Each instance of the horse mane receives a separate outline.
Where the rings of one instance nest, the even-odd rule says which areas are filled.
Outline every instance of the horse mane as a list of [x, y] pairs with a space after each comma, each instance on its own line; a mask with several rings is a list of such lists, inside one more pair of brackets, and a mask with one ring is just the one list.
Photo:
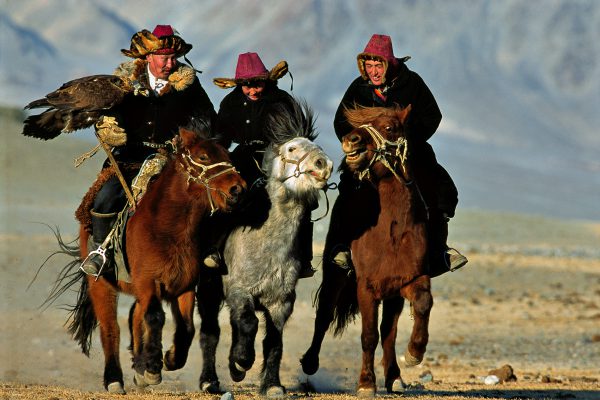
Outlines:
[[402, 108], [397, 104], [392, 107], [387, 108], [385, 107], [366, 107], [355, 104], [353, 108], [344, 107], [344, 114], [348, 122], [353, 128], [357, 128], [360, 126], [371, 122], [382, 116], [392, 117], [396, 116], [398, 112], [402, 111]]
[[208, 139], [212, 138], [212, 127], [210, 119], [206, 117], [191, 117], [187, 124], [179, 127], [179, 131], [183, 129], [196, 133], [200, 138], [204, 139]]
[[315, 127], [315, 119], [313, 110], [304, 99], [298, 99], [292, 98], [292, 101], [288, 103], [280, 103], [275, 105], [272, 113], [268, 116], [267, 121], [265, 134], [269, 141], [276, 145], [280, 145], [296, 137], [304, 137], [314, 142], [318, 134]]

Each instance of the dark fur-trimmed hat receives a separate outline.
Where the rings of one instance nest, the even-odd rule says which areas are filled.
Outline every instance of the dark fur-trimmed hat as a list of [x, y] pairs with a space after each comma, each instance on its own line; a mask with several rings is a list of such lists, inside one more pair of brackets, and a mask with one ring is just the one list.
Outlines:
[[133, 58], [142, 58], [149, 54], [174, 54], [178, 57], [185, 55], [192, 49], [192, 45], [185, 42], [170, 25], [157, 25], [152, 33], [145, 29], [134, 34], [131, 39], [130, 50], [122, 49], [121, 51], [125, 56]]
[[257, 53], [251, 52], [239, 54], [236, 70], [235, 78], [214, 78], [213, 81], [216, 86], [225, 89], [233, 87], [254, 81], [263, 80], [269, 80], [276, 81], [285, 75], [288, 71], [288, 65], [286, 61], [281, 61], [269, 71], [266, 68]]

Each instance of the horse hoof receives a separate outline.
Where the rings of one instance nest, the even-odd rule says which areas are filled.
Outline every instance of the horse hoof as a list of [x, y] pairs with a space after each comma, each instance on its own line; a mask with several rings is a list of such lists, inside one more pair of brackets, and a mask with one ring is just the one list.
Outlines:
[[156, 385], [161, 383], [162, 381], [162, 376], [160, 372], [156, 373], [151, 373], [145, 370], [144, 374], [144, 378], [145, 382], [149, 385]]
[[220, 391], [220, 385], [219, 381], [215, 381], [207, 382], [209, 381], [205, 381], [200, 383], [200, 390], [203, 392], [211, 394], [218, 394]]
[[375, 396], [375, 388], [359, 388], [357, 391], [357, 397], [362, 398], [374, 398]]
[[404, 362], [406, 367], [412, 367], [420, 364], [423, 359], [422, 355], [420, 358], [411, 355], [407, 348], [405, 352], [404, 357]]
[[391, 389], [391, 393], [404, 393], [406, 390], [406, 385], [401, 378], [398, 378], [393, 381]]
[[313, 359], [305, 354], [301, 359], [300, 361], [302, 368], [303, 372], [308, 375], [312, 375], [316, 373], [319, 368], [319, 358]]
[[144, 375], [139, 373], [136, 370], [133, 380], [135, 385], [139, 388], [144, 388], [150, 385], [145, 381]]
[[112, 394], [126, 394], [123, 384], [119, 382], [113, 382], [107, 385], [107, 391]]
[[286, 394], [285, 388], [281, 386], [270, 386], [266, 391], [266, 397], [272, 399], [280, 399], [285, 397], [285, 392]]
[[230, 375], [233, 381], [235, 382], [239, 382], [243, 380], [245, 378], [246, 374], [246, 370], [237, 363], [235, 362], [230, 364]]

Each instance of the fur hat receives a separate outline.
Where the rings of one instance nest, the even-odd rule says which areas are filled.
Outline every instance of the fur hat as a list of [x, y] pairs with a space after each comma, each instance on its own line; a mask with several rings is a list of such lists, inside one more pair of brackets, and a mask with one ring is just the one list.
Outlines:
[[276, 81], [285, 75], [288, 71], [288, 66], [286, 61], [281, 61], [269, 71], [266, 68], [257, 53], [252, 52], [248, 52], [239, 55], [236, 69], [235, 78], [214, 78], [213, 81], [218, 87], [226, 89], [254, 81], [261, 80], [269, 80]]
[[359, 71], [364, 80], [368, 80], [369, 78], [364, 65], [365, 61], [370, 60], [374, 60], [382, 62], [384, 69], [384, 78], [383, 82], [385, 82], [386, 74], [390, 66], [394, 69], [401, 63], [410, 59], [410, 56], [403, 57], [402, 59], [398, 59], [394, 56], [393, 51], [392, 42], [390, 36], [378, 34], [374, 34], [367, 44], [363, 52], [357, 55], [357, 62]]
[[133, 58], [142, 58], [149, 54], [174, 54], [178, 57], [185, 55], [192, 49], [192, 45], [185, 42], [170, 25], [157, 25], [152, 33], [145, 29], [134, 34], [131, 39], [130, 50], [122, 49], [121, 51], [125, 56]]

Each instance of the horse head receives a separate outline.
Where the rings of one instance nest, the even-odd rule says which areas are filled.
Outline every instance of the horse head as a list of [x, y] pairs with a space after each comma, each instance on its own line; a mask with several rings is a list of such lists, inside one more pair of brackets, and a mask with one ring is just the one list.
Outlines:
[[312, 193], [325, 187], [333, 169], [333, 162], [327, 155], [320, 146], [314, 143], [316, 136], [313, 112], [305, 102], [301, 103], [294, 101], [291, 107], [281, 107], [269, 116], [267, 136], [270, 138], [271, 144], [266, 150], [262, 167], [266, 172], [268, 179], [274, 179], [282, 183], [289, 192], [300, 194]]
[[229, 212], [238, 204], [246, 189], [246, 184], [232, 164], [228, 151], [214, 140], [209, 138], [207, 132], [184, 128], [180, 128], [178, 136], [174, 139], [175, 155], [179, 167], [187, 178], [188, 192], [193, 196], [206, 196], [211, 208], [211, 214], [219, 210]]
[[405, 108], [395, 107], [390, 108], [376, 107], [361, 107], [345, 110], [345, 116], [354, 129], [342, 138], [342, 149], [345, 154], [345, 163], [349, 170], [362, 179], [374, 175], [380, 178], [390, 173], [406, 182], [411, 180], [411, 174], [408, 164], [408, 136], [406, 130], [406, 122], [411, 109], [411, 104]]

